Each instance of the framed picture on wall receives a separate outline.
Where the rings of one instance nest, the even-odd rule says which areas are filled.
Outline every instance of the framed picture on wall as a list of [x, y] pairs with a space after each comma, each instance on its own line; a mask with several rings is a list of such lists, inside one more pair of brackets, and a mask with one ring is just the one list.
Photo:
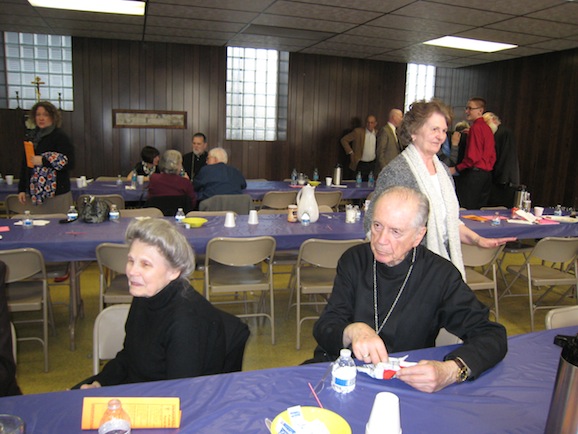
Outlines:
[[113, 128], [153, 128], [176, 129], [187, 129], [187, 112], [183, 111], [148, 110], [113, 109], [112, 113], [113, 117]]

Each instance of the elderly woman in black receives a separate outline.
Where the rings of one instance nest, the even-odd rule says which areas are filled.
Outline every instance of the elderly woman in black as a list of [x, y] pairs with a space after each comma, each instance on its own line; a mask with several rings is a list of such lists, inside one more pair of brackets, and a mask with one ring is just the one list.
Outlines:
[[99, 374], [82, 382], [81, 388], [91, 388], [120, 384], [191, 377], [225, 372], [230, 351], [227, 344], [228, 326], [232, 324], [244, 335], [241, 351], [248, 336], [247, 326], [238, 319], [217, 309], [190, 285], [188, 278], [195, 268], [194, 254], [187, 240], [174, 225], [160, 218], [131, 222], [126, 232], [126, 241], [130, 246], [126, 270], [130, 293], [134, 296], [125, 326], [126, 334], [123, 348], [114, 359], [107, 363]]
[[24, 158], [20, 174], [20, 179], [18, 187], [20, 203], [25, 204], [30, 200], [33, 205], [43, 205], [43, 212], [66, 212], [68, 208], [73, 202], [70, 190], [70, 180], [69, 171], [74, 167], [74, 148], [68, 136], [60, 129], [61, 119], [59, 110], [52, 104], [46, 101], [42, 101], [35, 104], [30, 111], [30, 118], [36, 127], [31, 138], [34, 148], [34, 156], [30, 157], [28, 161]]

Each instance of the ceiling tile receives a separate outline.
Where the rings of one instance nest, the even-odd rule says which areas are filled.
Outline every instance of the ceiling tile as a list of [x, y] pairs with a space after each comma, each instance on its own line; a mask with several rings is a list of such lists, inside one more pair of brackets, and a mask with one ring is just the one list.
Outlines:
[[287, 28], [293, 28], [313, 30], [336, 33], [344, 32], [356, 26], [356, 24], [333, 21], [329, 21], [310, 18], [295, 17], [267, 14], [262, 14], [253, 20], [253, 24], [284, 27]]
[[555, 22], [522, 17], [514, 18], [498, 23], [491, 24], [487, 26], [489, 28], [538, 35], [550, 37], [561, 37], [561, 38], [578, 34], [578, 26], [569, 24]]
[[319, 19], [349, 23], [362, 24], [381, 15], [379, 12], [374, 12], [314, 4], [286, 1], [281, 0], [276, 2], [267, 9], [267, 13], [290, 16]]
[[424, 19], [463, 24], [475, 26], [480, 26], [512, 17], [509, 15], [493, 12], [489, 12], [458, 6], [454, 6], [425, 1], [418, 1], [396, 11], [394, 15], [399, 15], [417, 17]]

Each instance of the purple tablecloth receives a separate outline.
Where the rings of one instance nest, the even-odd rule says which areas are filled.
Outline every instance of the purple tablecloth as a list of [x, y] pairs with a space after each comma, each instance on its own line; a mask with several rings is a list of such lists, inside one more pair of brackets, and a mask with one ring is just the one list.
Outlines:
[[[475, 232], [484, 237], [492, 238], [505, 237], [516, 237], [519, 239], [538, 239], [546, 237], [578, 237], [578, 223], [564, 223], [543, 225], [541, 224], [535, 224], [529, 225], [525, 224], [509, 223], [505, 220], [501, 220], [501, 226], [492, 226], [490, 221], [484, 222], [480, 222], [464, 218], [465, 215], [488, 216], [493, 216], [495, 211], [464, 210], [460, 212], [461, 220], [471, 229]], [[511, 210], [503, 210], [498, 212], [503, 217], [511, 218]]]
[[[348, 421], [354, 434], [363, 434], [376, 394], [382, 391], [394, 392], [400, 399], [401, 424], [404, 433], [540, 433], [544, 432], [561, 349], [553, 344], [555, 334], [577, 334], [578, 326], [516, 336], [509, 338], [509, 351], [504, 361], [474, 381], [453, 385], [432, 395], [414, 390], [398, 380], [374, 380], [363, 374], [358, 375], [356, 389], [348, 395], [339, 396], [332, 391], [328, 380], [319, 397], [325, 408], [337, 412]], [[87, 390], [68, 391], [16, 397], [0, 398], [0, 409], [5, 413], [19, 415], [26, 423], [26, 433], [79, 433], [83, 396], [156, 396], [179, 397], [181, 401], [182, 418], [180, 430], [137, 430], [141, 434], [180, 433], [266, 433], [264, 418], [273, 418], [288, 407], [296, 404], [312, 406], [316, 405], [306, 383], [316, 384], [323, 376], [328, 364], [318, 364], [177, 380], [136, 384]], [[409, 361], [424, 359], [442, 360], [451, 347], [437, 347], [409, 352]], [[71, 379], [71, 384], [79, 379]], [[304, 359], [311, 355], [303, 354]]]
[[[208, 222], [201, 228], [181, 229], [197, 253], [204, 253], [208, 241], [215, 237], [251, 237], [269, 235], [277, 239], [277, 250], [287, 250], [298, 249], [302, 242], [309, 238], [331, 239], [335, 240], [365, 238], [361, 221], [354, 224], [345, 224], [345, 213], [325, 213], [320, 215], [319, 220], [307, 226], [296, 223], [289, 223], [285, 214], [277, 214], [259, 215], [259, 225], [248, 225], [248, 215], [237, 216], [235, 228], [224, 228], [224, 216], [208, 217]], [[42, 252], [46, 261], [54, 262], [61, 261], [75, 261], [96, 260], [95, 249], [101, 243], [106, 242], [123, 243], [126, 229], [131, 219], [125, 218], [116, 223], [107, 221], [100, 224], [89, 224], [78, 221], [66, 224], [59, 224], [57, 220], [53, 220], [46, 226], [29, 229], [14, 225], [14, 220], [0, 219], [0, 226], [8, 226], [11, 230], [2, 233], [3, 238], [0, 242], [0, 250], [24, 247], [34, 247]]]
[[[279, 181], [247, 181], [247, 187], [244, 191], [245, 193], [250, 195], [255, 200], [262, 200], [266, 192], [273, 191], [300, 191], [300, 187], [291, 187], [289, 182]], [[367, 182], [362, 183], [360, 187], [356, 187], [354, 182], [347, 182], [343, 184], [348, 188], [328, 187], [322, 184], [316, 187], [316, 191], [320, 192], [341, 191], [343, 195], [343, 199], [364, 199], [375, 189], [368, 187]]]

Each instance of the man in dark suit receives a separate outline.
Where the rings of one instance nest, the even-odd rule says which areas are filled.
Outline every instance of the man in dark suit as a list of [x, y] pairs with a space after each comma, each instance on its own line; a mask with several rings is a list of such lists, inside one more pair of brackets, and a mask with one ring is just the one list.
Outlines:
[[376, 151], [376, 144], [377, 122], [375, 116], [369, 115], [366, 120], [366, 127], [357, 128], [342, 138], [340, 142], [345, 152], [350, 158], [349, 168], [356, 172], [361, 172], [363, 180], [367, 180], [370, 172], [375, 171]]
[[207, 149], [208, 145], [206, 140], [206, 136], [202, 133], [198, 132], [193, 135], [192, 140], [192, 152], [188, 153], [183, 156], [183, 168], [192, 181], [202, 167], [204, 167], [207, 163], [207, 158], [208, 154]]

